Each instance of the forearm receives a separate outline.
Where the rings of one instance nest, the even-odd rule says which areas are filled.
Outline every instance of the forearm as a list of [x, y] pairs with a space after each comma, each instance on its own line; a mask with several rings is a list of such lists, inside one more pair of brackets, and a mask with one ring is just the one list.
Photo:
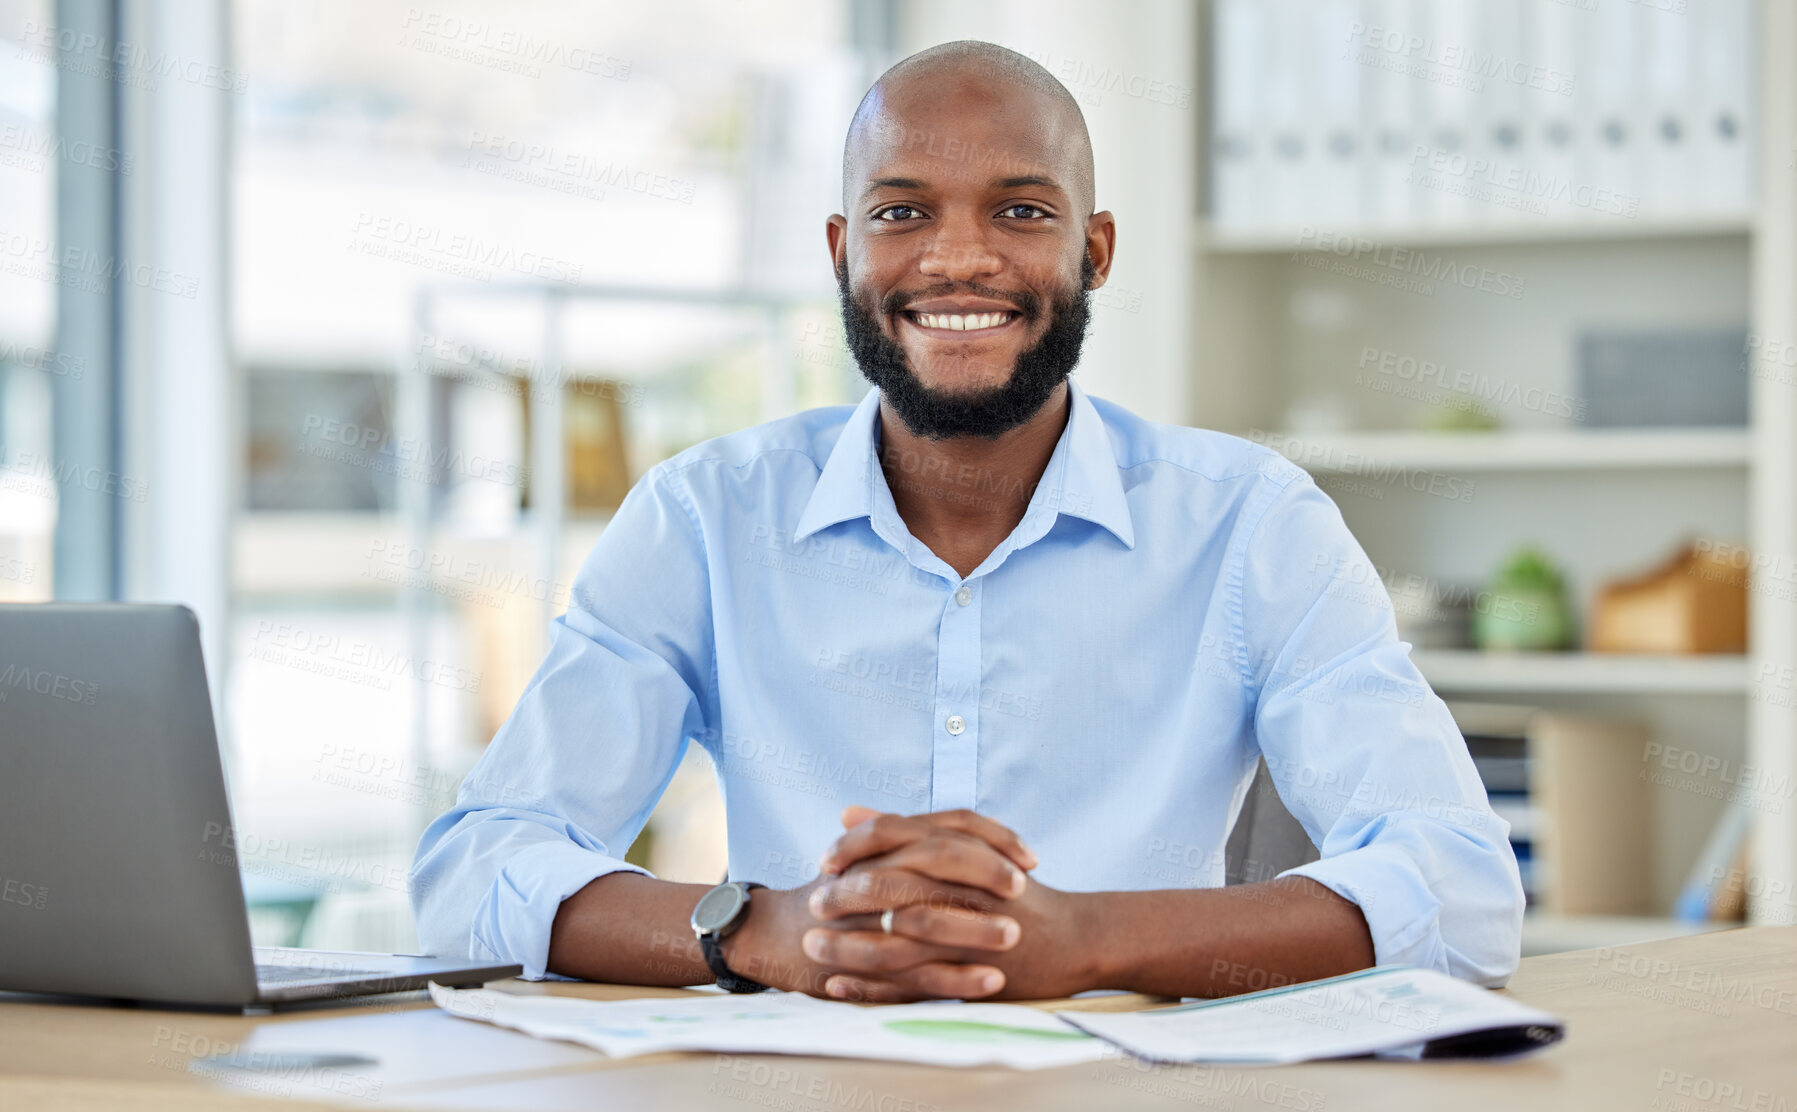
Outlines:
[[1375, 964], [1375, 952], [1368, 927], [1359, 907], [1306, 877], [1292, 877], [1224, 888], [1091, 893], [1085, 896], [1102, 967], [1094, 987], [1117, 988], [1168, 996], [1216, 997], [1342, 974]]
[[710, 886], [699, 884], [682, 884], [622, 871], [602, 875], [562, 902], [553, 923], [547, 966], [551, 973], [592, 981], [629, 984], [679, 986], [708, 983], [714, 980], [690, 927], [691, 912]]

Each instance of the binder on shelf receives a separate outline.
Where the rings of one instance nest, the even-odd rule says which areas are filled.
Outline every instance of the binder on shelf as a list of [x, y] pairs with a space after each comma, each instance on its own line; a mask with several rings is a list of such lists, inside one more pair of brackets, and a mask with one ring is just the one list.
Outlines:
[[1708, 214], [1746, 214], [1752, 209], [1754, 193], [1753, 161], [1756, 53], [1751, 0], [1709, 0], [1703, 21], [1693, 27], [1697, 34], [1693, 62], [1696, 90], [1690, 149], [1694, 167], [1691, 205], [1695, 211]]
[[1360, 197], [1362, 156], [1361, 129], [1362, 70], [1351, 49], [1350, 34], [1360, 15], [1357, 0], [1313, 0], [1305, 7], [1304, 36], [1294, 47], [1301, 45], [1304, 53], [1299, 65], [1310, 77], [1313, 110], [1307, 114], [1309, 126], [1306, 142], [1313, 170], [1306, 180], [1308, 194], [1298, 222], [1343, 233], [1357, 225], [1361, 215]]
[[1472, 200], [1471, 219], [1474, 224], [1522, 224], [1538, 219], [1531, 180], [1510, 176], [1527, 170], [1526, 121], [1532, 105], [1526, 102], [1549, 95], [1516, 80], [1519, 64], [1527, 75], [1521, 5], [1480, 3], [1476, 13], [1479, 20], [1471, 51], [1474, 76], [1481, 84], [1468, 125], [1470, 165], [1483, 168], [1470, 172], [1470, 185], [1482, 194]]
[[1442, 231], [1558, 223], [1606, 225], [1624, 235], [1640, 219], [1659, 221], [1748, 216], [1752, 204], [1755, 131], [1754, 0], [1709, 0], [1682, 13], [1651, 4], [1510, 3], [1503, 0], [1214, 0], [1209, 216], [1222, 231], [1296, 236], [1306, 226], [1352, 237], [1398, 228]]
[[1585, 138], [1579, 174], [1570, 197], [1578, 220], [1590, 222], [1633, 220], [1639, 212], [1643, 144], [1640, 129], [1644, 88], [1640, 80], [1643, 63], [1641, 42], [1644, 19], [1659, 15], [1629, 4], [1605, 4], [1597, 11], [1583, 13], [1580, 75], [1587, 79], [1580, 132]]
[[1476, 45], [1480, 26], [1478, 0], [1435, 0], [1412, 9], [1418, 21], [1413, 36], [1424, 45], [1404, 60], [1415, 69], [1423, 91], [1423, 137], [1419, 143], [1428, 151], [1415, 166], [1424, 184], [1423, 195], [1428, 224], [1458, 226], [1472, 223], [1474, 177], [1469, 159], [1477, 113], [1476, 97], [1484, 82], [1463, 64], [1470, 49]]
[[1233, 231], [1263, 229], [1269, 225], [1266, 181], [1271, 151], [1270, 135], [1266, 123], [1266, 102], [1268, 13], [1258, 0], [1216, 0], [1212, 32], [1213, 75], [1212, 80], [1211, 182], [1210, 215], [1214, 226]]
[[[1367, 45], [1362, 37], [1350, 42], [1350, 58], [1362, 71], [1362, 192], [1360, 216], [1363, 227], [1414, 226], [1419, 220], [1421, 190], [1412, 182], [1414, 152], [1422, 137], [1417, 125], [1420, 92], [1417, 81], [1405, 74], [1393, 73], [1377, 64], [1379, 47]], [[1416, 25], [1415, 0], [1366, 0], [1362, 7], [1366, 28], [1407, 28]]]
[[1581, 119], [1580, 106], [1590, 98], [1589, 75], [1580, 70], [1580, 48], [1585, 28], [1592, 15], [1571, 5], [1550, 3], [1530, 8], [1527, 38], [1529, 62], [1569, 76], [1569, 93], [1534, 97], [1526, 123], [1525, 145], [1529, 169], [1539, 177], [1544, 222], [1572, 220], [1578, 211], [1573, 194], [1580, 171], [1579, 146], [1591, 139], [1586, 120]]
[[1510, 840], [1514, 843], [1528, 844], [1533, 842], [1536, 836], [1538, 823], [1538, 811], [1533, 807], [1528, 791], [1505, 792], [1492, 790], [1488, 792], [1488, 800], [1494, 812], [1510, 826]]
[[1652, 216], [1683, 215], [1692, 210], [1693, 140], [1692, 33], [1698, 19], [1649, 11], [1638, 15], [1644, 18], [1644, 93], [1637, 128], [1642, 143], [1641, 213]]
[[1267, 220], [1271, 227], [1294, 232], [1312, 221], [1307, 218], [1315, 193], [1312, 180], [1317, 154], [1310, 139], [1313, 129], [1310, 117], [1315, 110], [1313, 86], [1305, 64], [1311, 53], [1304, 45], [1311, 41], [1310, 12], [1301, 0], [1264, 0], [1258, 5], [1265, 14], [1269, 33], [1262, 38], [1263, 54], [1259, 64], [1266, 95], [1265, 133], [1269, 147], [1265, 185], [1268, 209]]

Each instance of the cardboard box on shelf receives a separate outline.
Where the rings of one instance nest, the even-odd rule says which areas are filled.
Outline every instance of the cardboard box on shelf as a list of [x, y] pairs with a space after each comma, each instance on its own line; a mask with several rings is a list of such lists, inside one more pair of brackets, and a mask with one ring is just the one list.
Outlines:
[[1687, 544], [1664, 564], [1643, 575], [1606, 584], [1598, 593], [1589, 625], [1588, 649], [1595, 652], [1689, 654], [1746, 652], [1747, 644], [1747, 572], [1728, 558], [1731, 548]]

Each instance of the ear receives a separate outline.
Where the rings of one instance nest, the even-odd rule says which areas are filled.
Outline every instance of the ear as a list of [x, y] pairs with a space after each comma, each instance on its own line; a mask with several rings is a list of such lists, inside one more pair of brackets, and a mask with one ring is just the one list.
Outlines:
[[833, 273], [840, 271], [846, 266], [846, 250], [847, 222], [845, 217], [839, 214], [834, 214], [827, 218], [825, 230], [827, 243], [831, 258]]
[[1115, 220], [1112, 214], [1107, 210], [1095, 213], [1088, 219], [1085, 240], [1085, 250], [1093, 262], [1094, 274], [1086, 289], [1097, 289], [1105, 283], [1113, 263], [1116, 234]]

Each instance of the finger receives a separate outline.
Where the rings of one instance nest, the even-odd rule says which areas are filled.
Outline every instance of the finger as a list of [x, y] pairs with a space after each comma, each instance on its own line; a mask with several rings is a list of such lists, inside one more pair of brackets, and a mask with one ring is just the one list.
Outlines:
[[992, 819], [966, 809], [908, 816], [876, 812], [860, 807], [849, 807], [842, 815], [845, 825], [856, 819], [849, 829], [828, 848], [820, 861], [820, 870], [828, 875], [840, 873], [859, 860], [885, 852], [921, 838], [936, 829], [948, 829], [986, 842], [1022, 869], [1033, 869], [1039, 863], [1036, 856], [1013, 831]]
[[[921, 904], [895, 909], [891, 933], [942, 948], [948, 952], [942, 955], [960, 961], [979, 961], [982, 952], [1002, 952], [1014, 948], [1021, 938], [1021, 923], [1007, 915], [979, 912], [957, 908], [929, 908]], [[884, 933], [879, 915], [857, 914], [820, 921], [816, 929], [839, 931], [864, 931]]]
[[[960, 908], [931, 908], [924, 905], [911, 905], [894, 910], [891, 934], [941, 948], [943, 952], [934, 956], [977, 961], [981, 952], [1003, 952], [1014, 948], [1021, 939], [1021, 923], [1007, 915], [978, 912]], [[857, 914], [823, 921], [815, 928], [837, 932], [869, 932], [885, 934], [879, 915]]]
[[[1006, 915], [985, 913], [953, 907], [933, 908], [923, 905], [912, 905], [895, 910], [892, 920], [892, 933], [940, 947], [1000, 952], [1012, 949], [1021, 938], [1021, 926], [1017, 920]], [[831, 925], [841, 930], [841, 924], [850, 920], [839, 920]]]
[[828, 977], [824, 983], [824, 995], [847, 1002], [871, 1004], [916, 1002], [930, 998], [888, 981], [877, 981], [837, 974]]
[[841, 823], [845, 829], [850, 828], [884, 813], [862, 805], [850, 804], [843, 812], [841, 816]]
[[862, 913], [837, 917], [821, 925], [834, 930], [851, 930], [882, 931], [880, 914]]
[[877, 979], [845, 974], [832, 975], [825, 983], [826, 994], [833, 998], [861, 1002], [900, 1002], [927, 999], [979, 999], [1001, 991], [1005, 982], [1004, 974], [995, 967], [930, 961], [887, 979]]
[[1013, 831], [992, 819], [967, 809], [908, 816], [879, 812], [853, 804], [843, 812], [842, 820], [850, 829], [827, 850], [820, 862], [820, 869], [826, 873], [839, 873], [857, 861], [921, 838], [933, 830], [946, 829], [978, 839], [991, 846], [1025, 870], [1035, 868], [1039, 860]]
[[958, 908], [980, 912], [998, 911], [997, 902], [987, 892], [939, 880], [904, 869], [860, 869], [838, 881], [826, 882], [813, 889], [808, 898], [808, 908], [816, 919], [835, 919], [847, 915], [866, 914], [918, 904], [931, 908]]
[[926, 962], [950, 960], [956, 956], [954, 952], [907, 937], [878, 931], [847, 931], [818, 926], [806, 931], [801, 938], [802, 949], [808, 958], [829, 970], [886, 977]]
[[959, 833], [940, 831], [889, 852], [860, 861], [837, 880], [823, 883], [843, 883], [866, 871], [905, 869], [933, 879], [982, 890], [1002, 899], [1011, 899], [1022, 895], [1027, 885], [1026, 874], [985, 842]]

